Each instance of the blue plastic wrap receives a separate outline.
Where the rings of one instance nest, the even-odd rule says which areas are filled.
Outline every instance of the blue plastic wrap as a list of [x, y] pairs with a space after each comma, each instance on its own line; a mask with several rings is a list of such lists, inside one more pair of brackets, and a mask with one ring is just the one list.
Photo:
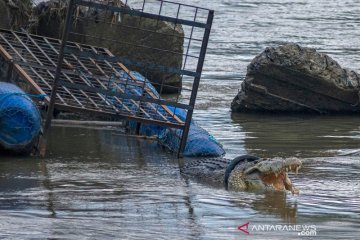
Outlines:
[[[203, 156], [212, 157], [224, 155], [225, 152], [221, 144], [211, 135], [205, 130], [196, 124], [195, 120], [192, 120], [186, 145], [183, 155], [189, 157]], [[157, 136], [160, 144], [174, 152], [178, 151], [182, 134], [182, 130], [169, 128], [163, 126], [148, 124], [141, 124], [139, 130], [139, 134], [149, 136]], [[131, 73], [140, 81], [145, 82], [146, 86], [152, 91], [155, 96], [159, 97], [159, 94], [150, 82], [140, 74], [136, 72]], [[117, 85], [122, 88], [125, 92], [139, 96], [142, 96], [142, 88], [137, 86], [129, 86], [125, 90], [122, 84]], [[185, 110], [168, 106], [169, 109], [178, 117], [185, 122], [186, 112]], [[128, 125], [131, 132], [135, 133], [139, 123], [130, 120]], [[116, 79], [116, 80], [121, 82], [129, 76], [126, 73], [122, 72], [123, 76]], [[137, 110], [137, 106], [128, 101], [127, 107]], [[165, 114], [163, 108], [157, 108], [160, 113]], [[147, 106], [148, 108], [151, 103], [148, 103]], [[114, 78], [113, 82], [117, 82]]]
[[3, 149], [20, 152], [27, 151], [37, 138], [41, 129], [41, 116], [36, 106], [30, 98], [18, 87], [10, 83], [0, 82], [0, 144]]

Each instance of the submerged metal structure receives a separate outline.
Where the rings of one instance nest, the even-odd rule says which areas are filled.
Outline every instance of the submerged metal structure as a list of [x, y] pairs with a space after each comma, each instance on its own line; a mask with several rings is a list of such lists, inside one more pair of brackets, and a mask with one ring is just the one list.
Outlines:
[[[115, 119], [126, 119], [148, 124], [155, 124], [172, 128], [182, 129], [182, 137], [178, 155], [184, 150], [196, 99], [212, 23], [214, 12], [208, 9], [160, 0], [153, 1], [145, 0], [137, 4], [138, 8], [129, 7], [128, 1], [70, 0], [67, 7], [67, 14], [63, 27], [62, 39], [57, 39], [8, 30], [0, 29], [0, 50], [2, 70], [2, 75], [6, 75], [8, 80], [14, 82], [33, 93], [46, 95], [44, 101], [47, 107], [47, 115], [44, 126], [44, 132], [40, 147], [40, 154], [44, 155], [54, 109], [62, 111], [81, 112], [103, 116], [109, 116]], [[177, 67], [156, 63], [156, 59], [150, 62], [142, 61], [135, 57], [115, 55], [108, 49], [100, 46], [102, 41], [107, 41], [125, 48], [131, 46], [136, 55], [141, 55], [144, 50], [153, 52], [157, 54], [176, 54], [182, 57], [182, 65]], [[105, 36], [89, 35], [87, 30], [93, 25], [99, 23], [112, 29], [128, 29], [145, 38], [140, 43], [134, 42], [123, 42], [118, 39], [112, 39], [110, 34]], [[133, 70], [139, 68], [145, 70], [141, 73], [147, 78], [146, 70], [165, 73], [169, 75], [175, 74], [179, 76], [184, 84], [177, 86], [168, 86], [165, 78], [152, 84], [158, 89], [160, 96], [155, 95]], [[178, 51], [171, 50], [167, 47], [162, 48], [161, 42], [154, 45], [154, 40], [147, 42], [146, 38], [150, 35], [165, 41], [178, 38], [183, 38], [183, 48]], [[164, 22], [175, 29], [173, 34], [160, 31], [156, 28], [149, 27], [149, 20], [152, 27]], [[162, 89], [169, 87], [176, 88], [177, 96], [168, 98], [161, 98]], [[187, 110], [186, 119], [180, 119], [175, 113], [177, 108]], [[96, 39], [99, 46], [84, 44], [84, 39]], [[129, 90], [132, 86], [141, 89], [141, 94], [134, 94]], [[178, 35], [176, 31], [180, 26], [185, 34]], [[115, 80], [120, 77], [124, 78], [124, 72], [127, 79], [121, 81]], [[124, 22], [126, 15], [132, 18]]]

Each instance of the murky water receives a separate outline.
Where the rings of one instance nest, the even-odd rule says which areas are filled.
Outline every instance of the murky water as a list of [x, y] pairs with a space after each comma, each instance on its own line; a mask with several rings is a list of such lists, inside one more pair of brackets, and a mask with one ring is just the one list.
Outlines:
[[[186, 159], [180, 161], [160, 148], [153, 142], [123, 136], [120, 132], [109, 129], [102, 130], [56, 127], [52, 135], [49, 158], [42, 163], [39, 159], [0, 157], [0, 238], [54, 238], [99, 239], [108, 238], [131, 239], [240, 239], [245, 237], [254, 239], [306, 238], [298, 235], [298, 231], [251, 231], [255, 225], [315, 225], [317, 232], [315, 239], [358, 239], [360, 222], [360, 125], [358, 116], [292, 116], [230, 114], [229, 106], [239, 87], [251, 59], [266, 47], [290, 41], [317, 48], [335, 58], [342, 65], [359, 71], [360, 35], [360, 2], [356, 0], [336, 1], [314, 0], [283, 0], [222, 1], [208, 0], [205, 6], [217, 10], [195, 114], [195, 119], [223, 143], [229, 158], [248, 153], [264, 156], [297, 156], [304, 159], [301, 174], [291, 177], [302, 192], [299, 196], [281, 193], [230, 192], [184, 179], [179, 172], [179, 168]], [[249, 222], [250, 235], [247, 236], [236, 227]], [[204, 5], [205, 1], [187, 0], [182, 2]]]

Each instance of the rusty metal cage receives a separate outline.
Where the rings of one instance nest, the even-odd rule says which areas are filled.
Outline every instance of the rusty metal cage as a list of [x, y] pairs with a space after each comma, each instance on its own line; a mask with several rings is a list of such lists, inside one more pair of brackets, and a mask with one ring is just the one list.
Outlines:
[[[183, 130], [179, 151], [180, 155], [185, 146], [196, 98], [211, 28], [214, 12], [208, 9], [183, 4], [160, 0], [125, 1], [113, 0], [58, 0], [58, 6], [66, 6], [66, 19], [51, 27], [62, 33], [62, 39], [32, 35], [25, 32], [17, 32], [6, 30], [0, 30], [0, 52], [7, 62], [12, 62], [9, 66], [9, 75], [15, 69], [21, 80], [29, 82], [34, 92], [49, 95], [44, 99], [48, 106], [48, 112], [44, 127], [44, 143], [51, 123], [54, 108], [61, 110], [78, 112], [79, 111], [133, 120], [140, 122], [160, 125]], [[175, 113], [178, 108], [186, 111], [186, 119], [181, 119]], [[145, 83], [147, 78], [157, 90], [157, 94]], [[136, 94], [130, 89], [137, 89]], [[164, 95], [170, 92], [174, 95]]]

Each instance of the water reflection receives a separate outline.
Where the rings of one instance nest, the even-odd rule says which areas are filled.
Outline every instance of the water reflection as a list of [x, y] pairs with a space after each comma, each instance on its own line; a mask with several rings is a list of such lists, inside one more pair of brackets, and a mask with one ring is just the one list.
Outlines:
[[0, 188], [1, 192], [0, 197], [0, 209], [18, 209], [27, 208], [32, 205], [38, 205], [38, 202], [32, 202], [28, 196], [24, 195], [18, 198], [18, 193], [24, 192], [28, 189], [35, 189], [39, 187], [39, 172], [37, 161], [34, 159], [21, 158], [15, 159], [10, 157], [6, 157], [1, 159], [0, 164]]
[[282, 219], [285, 223], [290, 224], [295, 224], [297, 219], [297, 202], [291, 201], [288, 200], [288, 194], [284, 192], [266, 192], [262, 195], [259, 195], [252, 203], [252, 208], [263, 214], [270, 214], [278, 217]]
[[360, 145], [360, 125], [356, 116], [324, 116], [302, 115], [294, 115], [290, 116], [282, 115], [241, 114], [236, 113], [231, 116], [234, 123], [239, 125], [246, 136], [244, 140], [245, 146], [248, 151], [253, 154], [270, 157], [273, 156], [281, 156], [285, 157], [296, 156], [304, 157], [317, 156], [330, 156], [334, 155], [345, 147], [349, 150], [358, 150]]
[[[218, 207], [223, 206], [231, 207], [234, 211], [242, 211], [247, 208], [251, 208], [252, 210], [261, 214], [262, 215], [268, 215], [280, 219], [285, 223], [292, 224], [296, 223], [297, 219], [298, 206], [296, 201], [297, 197], [290, 194], [291, 193], [276, 191], [257, 191], [227, 192], [218, 186], [214, 186], [208, 183], [198, 182], [194, 179], [186, 179], [188, 186], [192, 186], [188, 182], [197, 182], [197, 189], [204, 185], [208, 190], [212, 189], [216, 194], [211, 194], [207, 196], [203, 196], [203, 200], [206, 204], [210, 204]], [[189, 197], [188, 207], [192, 214], [194, 211], [194, 205], [191, 200], [193, 198]], [[196, 191], [190, 191], [189, 196], [196, 195]], [[246, 215], [246, 213], [242, 213], [242, 215]], [[227, 216], [230, 218], [234, 216]], [[201, 193], [202, 191], [197, 192]]]
[[45, 198], [45, 202], [46, 208], [49, 213], [49, 217], [56, 217], [56, 213], [54, 204], [55, 198], [53, 191], [53, 186], [52, 186], [46, 162], [42, 159], [41, 161], [40, 159], [40, 166], [41, 178], [40, 176], [41, 182], [41, 186], [47, 191], [44, 191]]

